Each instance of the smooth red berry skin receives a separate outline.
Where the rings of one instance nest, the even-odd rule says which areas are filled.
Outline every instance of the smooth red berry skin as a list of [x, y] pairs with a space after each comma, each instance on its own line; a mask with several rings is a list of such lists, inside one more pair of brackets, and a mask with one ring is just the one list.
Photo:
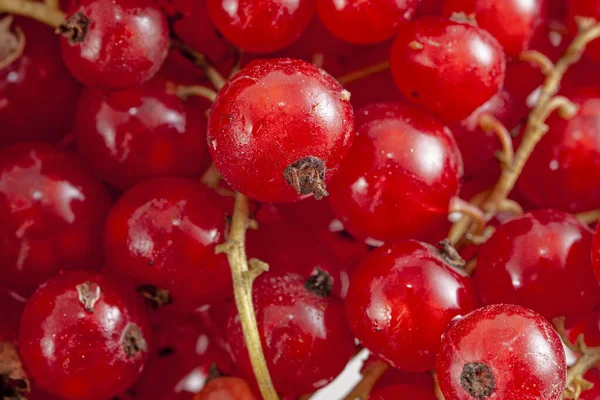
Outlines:
[[337, 81], [316, 66], [303, 61], [291, 59], [256, 60], [244, 68], [227, 83], [220, 92], [210, 112], [208, 134], [208, 146], [213, 161], [225, 180], [236, 190], [256, 200], [267, 202], [292, 202], [302, 197], [284, 178], [284, 172], [288, 166], [308, 157], [315, 157], [323, 162], [326, 168], [325, 183], [337, 172], [340, 162], [350, 148], [354, 135], [354, 123], [353, 110], [349, 100], [349, 93], [342, 88]]
[[2, 128], [0, 134], [0, 148], [15, 143], [35, 140], [39, 141], [56, 142], [68, 133], [72, 124], [72, 117], [80, 87], [63, 64], [58, 41], [53, 35], [51, 29], [37, 22], [27, 19], [17, 19], [13, 26], [20, 28], [25, 36], [25, 47], [23, 53], [19, 58], [0, 70], [0, 124]]
[[[578, 31], [576, 20], [576, 17], [592, 18], [596, 20], [600, 20], [600, 1], [596, 0], [587, 0], [583, 1], [567, 1], [567, 14], [566, 18], [569, 31], [572, 35], [576, 35]], [[585, 55], [597, 62], [600, 62], [600, 40], [596, 39], [587, 45], [586, 48]]]
[[475, 298], [469, 279], [447, 265], [443, 260], [436, 249], [429, 245], [415, 241], [403, 241], [376, 249], [367, 256], [354, 271], [351, 277], [348, 294], [345, 300], [347, 317], [351, 328], [357, 339], [368, 349], [393, 367], [412, 372], [423, 372], [434, 368], [436, 354], [439, 348], [442, 335], [450, 321], [457, 316], [465, 315], [476, 307]]
[[114, 187], [123, 190], [150, 179], [169, 176], [176, 177], [189, 177], [199, 174], [208, 155], [206, 140], [206, 120], [203, 114], [187, 108], [183, 101], [174, 94], [167, 93], [165, 87], [159, 81], [121, 91], [105, 93], [93, 88], [86, 88], [79, 99], [74, 130], [77, 142], [77, 149], [97, 175]]
[[60, 270], [79, 269], [96, 269], [101, 267], [103, 262], [102, 243], [102, 227], [110, 206], [108, 194], [99, 180], [88, 172], [78, 159], [47, 144], [37, 143], [24, 143], [5, 148], [0, 153], [0, 244], [0, 279], [13, 289], [29, 293], [36, 289], [39, 284], [57, 274]]
[[372, 44], [384, 41], [393, 37], [399, 25], [412, 19], [421, 0], [372, 0], [368, 1], [352, 0], [341, 2], [332, 0], [317, 1], [318, 15], [329, 30], [338, 37], [348, 42], [358, 44]]
[[19, 322], [27, 299], [12, 291], [4, 285], [0, 285], [0, 315], [2, 315], [0, 322], [0, 342], [7, 342], [16, 344], [17, 340]]
[[242, 50], [251, 52], [264, 53], [279, 50], [293, 43], [300, 35], [308, 25], [315, 12], [314, 0], [299, 0], [292, 2], [284, 0], [233, 0], [229, 1], [217, 0], [206, 0], [209, 15], [215, 26], [229, 41]]
[[597, 131], [600, 121], [600, 96], [578, 93], [570, 98], [579, 105], [579, 112], [571, 119], [565, 120], [555, 115], [551, 116], [547, 122], [549, 129], [539, 143], [527, 162], [517, 184], [520, 191], [525, 197], [539, 208], [555, 208], [574, 213], [592, 210], [600, 207], [600, 170], [600, 136]]
[[[260, 336], [268, 366], [276, 391], [287, 394], [300, 394], [313, 392], [333, 380], [343, 369], [355, 350], [354, 340], [345, 319], [343, 302], [334, 296], [321, 297], [308, 290], [305, 286], [305, 278], [295, 274], [268, 273], [261, 276], [255, 281], [253, 289], [253, 300]], [[237, 313], [234, 309], [228, 321], [227, 339], [238, 368], [247, 379], [255, 379]]]
[[596, 226], [596, 231], [594, 235], [592, 247], [592, 260], [595, 274], [600, 282], [600, 225]]
[[593, 368], [584, 375], [584, 379], [589, 382], [593, 383], [593, 388], [586, 390], [581, 393], [580, 400], [597, 400], [600, 396], [600, 372], [597, 368]]
[[131, 189], [122, 196], [111, 211], [106, 223], [105, 244], [108, 269], [127, 277], [138, 285], [150, 285], [171, 291], [173, 303], [187, 309], [197, 307], [210, 296], [227, 297], [231, 292], [231, 284], [226, 255], [215, 255], [215, 247], [224, 240], [225, 217], [230, 210], [229, 204], [210, 189], [194, 181], [180, 178], [164, 178], [143, 183]]
[[[457, 194], [462, 173], [462, 162], [460, 154], [449, 129], [430, 115], [413, 106], [400, 103], [379, 103], [368, 106], [357, 112], [356, 119], [357, 138], [330, 187], [330, 199], [334, 213], [352, 235], [371, 244], [401, 239], [420, 238], [447, 218], [450, 199]], [[402, 224], [390, 224], [389, 220], [402, 221]]]
[[478, 26], [493, 35], [504, 49], [508, 56], [516, 56], [529, 48], [529, 44], [537, 29], [546, 19], [547, 8], [544, 0], [525, 1], [519, 0], [510, 0], [499, 2], [492, 0], [447, 0], [444, 7], [444, 14], [449, 17], [456, 13], [463, 13], [474, 18]]
[[474, 277], [475, 287], [484, 304], [506, 303], [514, 304], [533, 309], [549, 319], [591, 309], [595, 305], [599, 291], [598, 285], [594, 277], [590, 259], [592, 236], [591, 232], [573, 216], [559, 211], [551, 210], [538, 210], [512, 220], [498, 227], [493, 236], [481, 247]]
[[69, 18], [79, 12], [89, 19], [89, 26], [82, 40], [74, 41], [66, 37], [61, 38], [61, 48], [64, 61], [75, 78], [86, 85], [111, 89], [120, 89], [138, 85], [152, 78], [159, 70], [167, 55], [169, 46], [169, 31], [166, 18], [159, 8], [155, 6], [151, 0], [121, 0], [117, 2], [110, 0], [74, 0], [69, 9]]
[[194, 400], [256, 400], [256, 399], [247, 383], [243, 379], [234, 377], [222, 377], [209, 381], [207, 384]]
[[391, 70], [398, 88], [406, 98], [438, 115], [446, 122], [458, 121], [466, 117], [496, 94], [503, 84], [506, 65], [505, 55], [502, 48], [494, 38], [484, 30], [469, 24], [456, 22], [439, 17], [422, 17], [400, 27], [392, 48], [391, 59]]
[[406, 399], [433, 400], [437, 399], [434, 393], [434, 384], [432, 376], [429, 372], [417, 373], [409, 373], [401, 371], [397, 369], [388, 369], [377, 381], [370, 393], [369, 400], [389, 400]]
[[137, 297], [106, 277], [91, 272], [73, 271], [59, 275], [40, 287], [29, 300], [22, 316], [19, 337], [19, 348], [23, 361], [38, 387], [65, 400], [97, 400], [111, 398], [132, 384], [139, 375], [147, 358], [150, 335], [150, 328], [142, 302]]
[[[558, 400], [562, 398], [566, 380], [566, 367], [565, 354], [560, 339], [551, 324], [540, 315], [530, 310], [514, 305], [493, 305], [476, 310], [454, 324], [444, 336], [441, 349], [438, 354], [436, 370], [440, 388], [446, 400], [472, 400], [476, 398], [484, 398], [492, 400], [517, 399], [537, 399]], [[465, 364], [478, 363], [487, 365], [493, 376], [495, 389], [486, 397], [474, 397], [460, 384]]]

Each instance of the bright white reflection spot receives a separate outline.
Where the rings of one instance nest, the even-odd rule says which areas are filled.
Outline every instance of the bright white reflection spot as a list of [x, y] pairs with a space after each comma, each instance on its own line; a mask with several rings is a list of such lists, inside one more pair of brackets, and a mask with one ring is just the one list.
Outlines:
[[418, 161], [419, 173], [428, 180], [433, 181], [442, 173], [444, 156], [444, 150], [438, 139], [434, 137], [424, 136], [415, 144], [419, 147], [416, 151], [421, 158]]
[[344, 228], [343, 224], [340, 220], [336, 219], [335, 219], [331, 221], [329, 225], [329, 230], [332, 232], [339, 232], [343, 230], [344, 230]]
[[179, 382], [177, 384], [174, 390], [176, 393], [183, 392], [197, 393], [204, 387], [207, 378], [207, 374], [203, 372], [199, 367], [193, 370]]
[[479, 38], [476, 38], [471, 41], [471, 51], [481, 64], [487, 65], [491, 65], [493, 58], [492, 48], [485, 43]]
[[209, 344], [209, 340], [207, 336], [205, 335], [200, 335], [198, 338], [196, 345], [196, 354], [201, 355], [205, 354], [205, 353], [208, 348]]
[[351, 187], [354, 196], [355, 195], [361, 195], [365, 193], [367, 188], [368, 188], [368, 184], [365, 178], [361, 176], [358, 180], [353, 183]]
[[559, 162], [556, 160], [552, 160], [549, 165], [550, 169], [553, 171], [554, 171], [558, 170], [559, 166]]
[[521, 10], [530, 12], [535, 10], [538, 2], [535, 0], [518, 0], [516, 6]]
[[238, 0], [224, 0], [222, 4], [223, 9], [227, 12], [230, 17], [233, 18], [237, 16], [238, 10], [239, 5]]

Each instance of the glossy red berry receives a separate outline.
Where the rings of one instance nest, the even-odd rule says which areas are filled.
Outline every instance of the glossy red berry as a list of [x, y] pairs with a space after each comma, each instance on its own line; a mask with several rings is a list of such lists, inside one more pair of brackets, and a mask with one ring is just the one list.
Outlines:
[[460, 120], [466, 117], [496, 94], [503, 84], [506, 65], [505, 56], [502, 48], [494, 38], [484, 30], [470, 24], [457, 22], [438, 17], [422, 17], [400, 27], [392, 49], [391, 58], [391, 68], [396, 84], [405, 97], [438, 115], [447, 122]]
[[256, 200], [267, 202], [290, 202], [312, 193], [319, 198], [326, 195], [325, 183], [337, 172], [341, 160], [346, 154], [354, 138], [353, 111], [349, 101], [349, 94], [333, 78], [317, 67], [304, 61], [289, 59], [272, 59], [252, 62], [230, 80], [220, 92], [210, 112], [208, 135], [209, 151], [216, 166], [227, 182], [236, 190]]
[[318, 15], [329, 30], [335, 35], [348, 42], [359, 44], [371, 44], [381, 42], [394, 36], [399, 25], [412, 19], [421, 0], [371, 0], [367, 1], [357, 0], [342, 1], [332, 0], [322, 0], [317, 2]]
[[[591, 18], [598, 20], [600, 19], [600, 0], [589, 0], [583, 1], [567, 1], [567, 23], [570, 33], [574, 35], [578, 32], [576, 17]], [[600, 61], [600, 40], [596, 39], [587, 45], [585, 53], [587, 56], [596, 61]]]
[[283, 48], [294, 42], [308, 25], [315, 12], [315, 5], [314, 0], [298, 0], [291, 2], [284, 0], [206, 0], [209, 14], [214, 24], [223, 35], [237, 47], [245, 51], [261, 53], [275, 51]]
[[0, 234], [0, 280], [5, 282], [13, 289], [31, 292], [41, 283], [63, 270], [72, 269], [95, 269], [102, 266], [102, 228], [111, 203], [106, 192], [99, 180], [90, 174], [73, 155], [60, 151], [48, 144], [26, 143], [8, 147], [0, 151]]
[[547, 122], [549, 129], [537, 146], [527, 162], [517, 184], [520, 191], [526, 198], [538, 207], [555, 208], [570, 212], [583, 212], [600, 207], [600, 174], [600, 136], [597, 131], [600, 121], [600, 96], [580, 93], [569, 97], [580, 106], [577, 113], [571, 120], [565, 120], [555, 115], [551, 116]]
[[546, 21], [547, 8], [544, 0], [523, 1], [519, 0], [508, 0], [499, 2], [492, 0], [447, 0], [444, 7], [444, 14], [449, 17], [456, 13], [462, 13], [475, 20], [478, 26], [492, 34], [504, 49], [508, 56], [517, 56], [529, 47], [530, 42], [538, 27]]
[[[368, 106], [357, 112], [357, 137], [348, 156], [344, 159], [340, 172], [331, 185], [331, 202], [334, 213], [343, 224], [345, 229], [355, 237], [374, 245], [397, 239], [421, 238], [447, 218], [450, 199], [457, 194], [462, 172], [462, 162], [460, 154], [449, 129], [430, 115], [415, 107], [401, 103], [380, 103]], [[403, 221], [399, 225], [389, 221]]]
[[230, 274], [225, 254], [215, 255], [215, 246], [224, 241], [225, 217], [231, 208], [221, 197], [205, 186], [191, 180], [172, 178], [164, 178], [143, 183], [131, 189], [122, 196], [111, 211], [106, 224], [105, 243], [108, 268], [117, 274], [128, 277], [143, 291], [159, 289], [169, 290], [172, 301], [180, 307], [194, 309], [210, 296], [228, 297], [231, 291]]
[[195, 399], [196, 400], [256, 400], [256, 399], [245, 380], [234, 377], [222, 377], [209, 381], [207, 384]]
[[349, 290], [345, 301], [348, 320], [351, 328], [358, 340], [369, 350], [392, 366], [406, 371], [423, 372], [433, 368], [443, 332], [450, 321], [457, 316], [465, 315], [476, 307], [474, 295], [469, 279], [447, 264], [438, 250], [429, 245], [415, 241], [403, 241], [376, 249], [367, 256], [354, 271], [351, 277]]
[[565, 354], [560, 339], [551, 324], [541, 316], [530, 310], [514, 305], [493, 305], [476, 310], [454, 324], [444, 336], [437, 361], [436, 371], [440, 388], [446, 400], [463, 400], [486, 399], [494, 400], [515, 399], [537, 399], [558, 400], [562, 398], [566, 380], [566, 367]]
[[[53, 36], [51, 29], [35, 21], [26, 19], [18, 19], [10, 26], [11, 17], [2, 17], [0, 21], [0, 36], [5, 37], [11, 49], [6, 55], [0, 49], [0, 114], [0, 147], [20, 142], [35, 140], [51, 142], [56, 142], [68, 133], [71, 127], [73, 114], [79, 90], [79, 85], [65, 67], [61, 57], [58, 39]], [[19, 38], [25, 42], [22, 48]]]
[[394, 369], [389, 369], [378, 379], [370, 394], [369, 400], [389, 400], [406, 399], [433, 400], [437, 399], [434, 393], [434, 384], [432, 376], [429, 372], [417, 373], [409, 373]]
[[178, 96], [167, 92], [163, 81], [156, 81], [121, 91], [105, 93], [97, 89], [87, 88], [79, 99], [75, 125], [75, 133], [78, 151], [98, 175], [112, 186], [119, 189], [126, 189], [138, 183], [155, 178], [170, 176], [189, 177], [199, 174], [208, 155], [206, 140], [206, 119], [202, 112], [188, 108]]
[[149, 326], [143, 305], [137, 297], [106, 277], [94, 273], [74, 271], [61, 274], [40, 287], [29, 300], [22, 316], [19, 337], [19, 348], [22, 358], [36, 385], [44, 390], [67, 400], [93, 400], [110, 398], [118, 394], [134, 382], [140, 373], [147, 357], [150, 335]]
[[67, 21], [59, 26], [59, 30], [62, 34], [61, 45], [63, 58], [71, 73], [80, 81], [86, 85], [112, 89], [118, 89], [138, 85], [150, 79], [158, 72], [167, 55], [169, 46], [169, 31], [166, 18], [157, 6], [150, 0], [124, 0], [116, 2], [112, 0], [76, 0], [70, 5]]
[[552, 318], [590, 310], [596, 304], [599, 290], [590, 261], [590, 252], [592, 237], [591, 232], [572, 215], [553, 210], [538, 210], [512, 220], [498, 227], [495, 233], [481, 248], [474, 277], [475, 286], [484, 304], [504, 303], [515, 304], [532, 309], [548, 318]]
[[[280, 274], [270, 272], [261, 276], [255, 281], [253, 289], [253, 301], [263, 348], [273, 383], [278, 392], [289, 394], [300, 394], [313, 392], [333, 380], [343, 369], [355, 350], [354, 340], [345, 320], [343, 303], [334, 296], [329, 295], [325, 286], [318, 285], [295, 274]], [[227, 337], [230, 348], [238, 367], [245, 377], [250, 379], [254, 377], [237, 312], [230, 314], [227, 331]]]

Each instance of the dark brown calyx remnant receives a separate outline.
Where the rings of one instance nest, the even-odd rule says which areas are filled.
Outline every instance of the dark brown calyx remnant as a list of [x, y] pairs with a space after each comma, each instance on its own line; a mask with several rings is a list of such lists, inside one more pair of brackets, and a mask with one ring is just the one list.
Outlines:
[[466, 265], [465, 261], [454, 247], [449, 241], [445, 240], [440, 242], [439, 243], [439, 252], [444, 261], [451, 266], [455, 268], [464, 269]]
[[333, 279], [330, 274], [323, 270], [317, 267], [314, 273], [307, 279], [305, 283], [305, 287], [311, 292], [320, 297], [328, 297], [332, 291], [333, 285]]
[[326, 167], [323, 161], [313, 156], [309, 156], [301, 159], [287, 166], [283, 173], [283, 175], [287, 183], [296, 189], [297, 193], [302, 195], [313, 194], [316, 199], [319, 200], [328, 195], [324, 182], [326, 171]]
[[490, 397], [493, 393], [495, 389], [495, 382], [492, 372], [487, 364], [478, 362], [473, 362], [464, 365], [460, 378], [462, 387], [475, 399], [484, 399]]
[[2, 394], [4, 400], [26, 400], [26, 394], [30, 391], [30, 385], [22, 365], [15, 346], [7, 342], [0, 342], [0, 394]]
[[22, 55], [26, 41], [23, 32], [18, 28], [11, 30], [11, 26], [14, 18], [10, 15], [0, 19], [0, 70], [9, 65], [16, 60]]
[[137, 293], [145, 299], [146, 303], [150, 305], [153, 309], [158, 309], [163, 306], [171, 303], [172, 301], [169, 290], [158, 288], [152, 285], [141, 285], [136, 288]]
[[65, 37], [69, 40], [69, 44], [74, 45], [83, 42], [87, 34], [89, 28], [90, 22], [89, 18], [82, 13], [78, 12], [72, 16], [59, 25], [56, 29], [56, 33], [61, 35]]
[[123, 333], [121, 340], [121, 345], [126, 355], [131, 358], [137, 355], [142, 352], [146, 352], [148, 348], [147, 347], [147, 343], [140, 329], [137, 325], [133, 323], [129, 323], [126, 327]]
[[100, 298], [101, 294], [101, 290], [99, 285], [94, 282], [88, 281], [76, 286], [76, 289], [78, 293], [79, 300], [82, 304], [86, 312], [93, 313], [94, 311], [94, 306]]

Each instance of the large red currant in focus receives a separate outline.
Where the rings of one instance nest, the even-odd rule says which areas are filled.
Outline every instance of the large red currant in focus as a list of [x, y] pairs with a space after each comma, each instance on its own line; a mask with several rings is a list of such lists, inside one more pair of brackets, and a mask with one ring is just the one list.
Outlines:
[[351, 328], [358, 340], [369, 350], [392, 366], [406, 371], [419, 372], [431, 370], [434, 366], [442, 335], [450, 321], [457, 316], [465, 315], [475, 308], [475, 297], [468, 277], [464, 276], [446, 263], [442, 252], [427, 244], [415, 241], [403, 241], [376, 249], [368, 255], [352, 274], [348, 294], [345, 301], [348, 320]]
[[547, 122], [549, 129], [539, 143], [527, 162], [517, 183], [518, 189], [527, 199], [538, 207], [555, 208], [574, 213], [592, 210], [600, 207], [600, 137], [598, 127], [600, 123], [600, 97], [596, 92], [591, 96], [587, 93], [577, 92], [568, 97], [579, 105], [579, 110], [573, 118], [565, 120], [556, 115], [552, 115]]
[[74, 0], [69, 8], [68, 19], [57, 29], [63, 36], [61, 43], [63, 58], [71, 73], [80, 81], [88, 86], [95, 86], [110, 89], [118, 89], [138, 85], [152, 78], [158, 71], [166, 58], [169, 47], [169, 31], [166, 17], [152, 0]]
[[505, 75], [506, 61], [504, 51], [495, 38], [482, 29], [467, 23], [456, 22], [439, 17], [422, 17], [400, 27], [392, 49], [391, 58], [391, 68], [396, 84], [407, 99], [423, 106], [430, 111], [437, 114], [448, 122], [460, 120], [466, 117], [496, 94], [502, 86]]
[[536, 32], [537, 28], [546, 20], [547, 9], [545, 4], [546, 0], [506, 0], [502, 1], [488, 0], [446, 0], [444, 11], [446, 16], [450, 17], [455, 13], [463, 13], [475, 19], [477, 25], [493, 35], [504, 49], [508, 56], [517, 56], [523, 51], [528, 49], [530, 41]]
[[594, 277], [590, 256], [592, 233], [573, 216], [559, 211], [551, 210], [537, 210], [509, 221], [498, 227], [493, 236], [481, 247], [474, 276], [475, 286], [484, 304], [503, 303], [517, 304], [532, 309], [548, 318], [570, 315], [576, 312], [590, 311], [597, 301], [599, 292], [598, 284]]
[[337, 171], [340, 163], [352, 144], [354, 133], [353, 109], [350, 103], [350, 94], [332, 77], [314, 65], [303, 61], [291, 59], [256, 60], [240, 71], [222, 88], [210, 112], [208, 135], [209, 150], [216, 167], [228, 183], [236, 190], [256, 200], [267, 202], [290, 202], [312, 193], [318, 198], [327, 195], [325, 184]]
[[[462, 162], [460, 154], [449, 129], [427, 113], [413, 106], [400, 103], [380, 103], [368, 106], [357, 112], [356, 123], [357, 137], [338, 174], [330, 184], [332, 210], [336, 216], [353, 236], [374, 245], [382, 242], [397, 239], [421, 238], [447, 218], [450, 199], [457, 194], [462, 174]], [[389, 221], [403, 221], [397, 224]]]
[[537, 313], [515, 305], [493, 305], [476, 310], [454, 324], [444, 336], [437, 360], [436, 371], [441, 391], [446, 400], [463, 400], [486, 399], [495, 400], [518, 399], [533, 399], [558, 400], [562, 398], [566, 380], [566, 362], [561, 340], [550, 323]]
[[156, 288], [168, 290], [173, 301], [183, 308], [197, 307], [206, 297], [217, 295], [227, 297], [231, 291], [230, 275], [226, 255], [215, 255], [215, 246], [224, 240], [225, 217], [230, 210], [229, 206], [219, 195], [198, 182], [181, 178], [164, 178], [145, 182], [131, 189], [122, 196], [111, 211], [106, 224], [105, 235], [105, 244], [108, 268], [116, 273], [127, 277], [137, 284], [139, 290], [154, 292]]
[[126, 189], [145, 180], [167, 176], [192, 176], [200, 173], [204, 161], [208, 156], [206, 141], [206, 119], [202, 112], [187, 109], [185, 104], [178, 96], [166, 92], [165, 86], [161, 81], [155, 82], [120, 91], [106, 93], [93, 88], [86, 88], [79, 99], [74, 130], [77, 142], [78, 151], [97, 174], [103, 179], [118, 189]]
[[208, 12], [214, 24], [223, 35], [237, 47], [245, 51], [263, 53], [279, 50], [293, 43], [300, 35], [308, 25], [315, 12], [314, 0], [296, 0], [292, 2], [285, 0], [206, 0]]
[[89, 173], [75, 157], [59, 150], [48, 144], [24, 143], [5, 148], [0, 153], [0, 266], [0, 280], [7, 282], [12, 289], [31, 292], [41, 283], [53, 276], [60, 270], [71, 269], [91, 269], [100, 268], [103, 262], [102, 241], [103, 224], [110, 207], [110, 201], [106, 190], [98, 179]]
[[147, 357], [150, 335], [150, 329], [143, 304], [135, 295], [104, 276], [89, 272], [71, 271], [55, 277], [39, 288], [29, 300], [22, 316], [19, 335], [19, 348], [23, 361], [38, 387], [67, 400], [99, 400], [113, 397], [132, 384], [139, 375]]
[[432, 376], [429, 372], [417, 373], [409, 373], [395, 369], [388, 369], [377, 381], [369, 396], [369, 400], [394, 400], [403, 399], [426, 400], [435, 400], [437, 399], [434, 393], [434, 382]]
[[[355, 351], [354, 340], [346, 322], [343, 304], [341, 300], [329, 294], [331, 288], [324, 282], [309, 280], [295, 274], [279, 274], [271, 272], [261, 276], [255, 281], [253, 289], [253, 301], [263, 348], [273, 383], [278, 392], [289, 394], [303, 394], [313, 392], [329, 383], [341, 372]], [[238, 368], [249, 379], [255, 379], [237, 313], [234, 309], [228, 321], [227, 339]]]
[[330, 31], [335, 35], [348, 42], [359, 44], [371, 44], [381, 42], [394, 36], [399, 25], [412, 19], [421, 0], [349, 0], [341, 2], [337, 0], [318, 0], [317, 7], [319, 17]]
[[11, 17], [2, 17], [0, 21], [0, 35], [11, 48], [11, 52], [5, 55], [0, 44], [0, 127], [0, 147], [14, 143], [35, 140], [55, 142], [68, 133], [71, 127], [73, 114], [79, 90], [79, 85], [66, 68], [62, 60], [58, 39], [54, 37], [50, 28], [35, 21], [27, 19], [19, 19], [10, 26]]

